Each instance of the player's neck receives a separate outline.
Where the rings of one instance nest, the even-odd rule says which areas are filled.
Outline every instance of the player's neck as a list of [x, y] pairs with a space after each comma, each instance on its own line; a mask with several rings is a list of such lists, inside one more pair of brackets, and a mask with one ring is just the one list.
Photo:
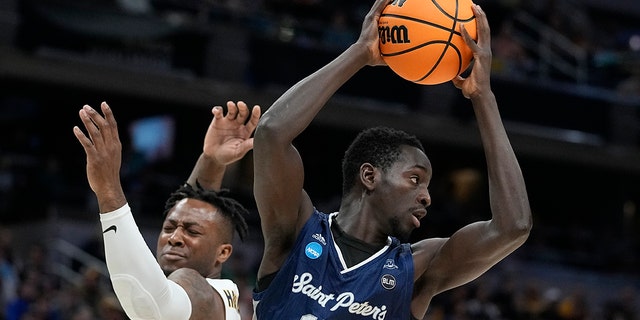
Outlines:
[[377, 245], [371, 244], [349, 235], [341, 228], [335, 219], [332, 223], [331, 228], [335, 243], [336, 243], [339, 248], [348, 267], [355, 265], [368, 258], [381, 249], [385, 245]]
[[344, 198], [348, 201], [343, 201], [338, 214], [333, 218], [333, 222], [339, 224], [340, 230], [350, 237], [359, 241], [370, 245], [374, 245], [380, 248], [387, 244], [388, 239], [388, 235], [384, 233], [376, 218], [372, 214], [371, 205], [366, 203], [365, 199], [355, 199], [351, 198]]

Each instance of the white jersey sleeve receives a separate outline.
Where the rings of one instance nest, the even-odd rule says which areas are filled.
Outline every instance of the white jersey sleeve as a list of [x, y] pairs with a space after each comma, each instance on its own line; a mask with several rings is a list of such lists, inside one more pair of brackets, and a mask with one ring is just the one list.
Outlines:
[[219, 293], [222, 298], [223, 302], [225, 306], [225, 312], [226, 320], [241, 320], [241, 315], [239, 309], [239, 291], [237, 285], [232, 281], [228, 279], [214, 279], [206, 278], [207, 282]]
[[123, 207], [111, 212], [100, 214], [100, 219], [102, 226], [106, 261], [114, 291], [127, 315], [132, 319], [167, 320], [188, 320], [192, 310], [191, 302], [185, 290], [176, 283], [166, 278], [139, 230], [131, 212], [130, 206], [126, 203]]

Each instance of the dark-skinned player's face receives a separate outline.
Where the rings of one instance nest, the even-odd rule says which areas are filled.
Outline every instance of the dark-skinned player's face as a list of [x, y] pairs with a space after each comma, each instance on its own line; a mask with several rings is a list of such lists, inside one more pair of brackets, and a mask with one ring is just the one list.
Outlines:
[[180, 268], [190, 268], [195, 270], [206, 277], [214, 273], [220, 246], [230, 242], [229, 227], [223, 216], [219, 213], [217, 208], [206, 202], [199, 200], [186, 198], [177, 202], [175, 206], [168, 212], [157, 241], [157, 260], [166, 275]]
[[378, 198], [376, 203], [382, 215], [381, 219], [388, 227], [387, 233], [404, 241], [408, 240], [412, 231], [420, 226], [420, 221], [427, 213], [426, 209], [431, 203], [431, 198], [428, 188], [432, 175], [431, 163], [425, 154], [418, 148], [402, 145], [400, 157], [386, 172], [382, 172], [381, 181], [376, 186], [375, 192]]

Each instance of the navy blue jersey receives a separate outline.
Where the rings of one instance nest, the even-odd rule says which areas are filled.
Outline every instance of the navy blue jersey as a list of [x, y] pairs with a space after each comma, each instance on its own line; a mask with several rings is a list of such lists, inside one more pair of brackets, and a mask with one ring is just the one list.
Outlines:
[[302, 229], [288, 258], [266, 290], [253, 294], [254, 304], [254, 319], [262, 320], [273, 319], [283, 320], [348, 319], [383, 319], [400, 320], [411, 319], [410, 306], [413, 288], [413, 261], [409, 244], [401, 244], [396, 238], [389, 238], [387, 245], [371, 257], [353, 267], [347, 268], [341, 253], [334, 241], [330, 227], [331, 216], [316, 210]]

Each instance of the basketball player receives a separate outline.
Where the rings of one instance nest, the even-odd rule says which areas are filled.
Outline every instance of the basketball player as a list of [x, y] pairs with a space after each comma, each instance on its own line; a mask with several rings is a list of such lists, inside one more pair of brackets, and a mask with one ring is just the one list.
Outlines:
[[[227, 279], [220, 279], [222, 266], [232, 253], [232, 242], [235, 230], [243, 238], [248, 229], [243, 216], [247, 211], [235, 200], [225, 196], [225, 190], [215, 191], [220, 189], [226, 165], [243, 157], [252, 147], [253, 141], [250, 137], [260, 117], [260, 110], [257, 105], [250, 111], [243, 102], [227, 102], [228, 112], [224, 117], [222, 107], [217, 106], [212, 111], [214, 116], [205, 137], [203, 152], [200, 156], [187, 183], [174, 192], [166, 202], [164, 222], [157, 241], [157, 261], [153, 256], [137, 227], [120, 183], [121, 148], [116, 121], [110, 107], [104, 102], [101, 106], [103, 116], [89, 106], [85, 106], [78, 112], [88, 134], [87, 136], [76, 126], [73, 131], [87, 154], [87, 175], [90, 186], [97, 197], [103, 233], [107, 266], [115, 293], [128, 316], [133, 319], [216, 319], [239, 320], [238, 299], [238, 289], [235, 283]], [[209, 188], [203, 188], [200, 181]]]
[[390, 128], [378, 127], [362, 131], [345, 153], [342, 166], [343, 176], [342, 197], [338, 212], [328, 214], [319, 212], [305, 190], [303, 162], [292, 142], [312, 121], [328, 100], [349, 78], [366, 66], [384, 65], [378, 46], [378, 17], [389, 0], [377, 0], [365, 18], [359, 39], [334, 60], [296, 84], [282, 95], [261, 118], [254, 137], [254, 193], [260, 216], [265, 245], [263, 258], [259, 267], [257, 286], [253, 294], [256, 319], [396, 319], [423, 319], [433, 297], [442, 292], [465, 284], [477, 278], [524, 243], [532, 227], [532, 219], [524, 179], [502, 122], [490, 84], [491, 54], [489, 25], [485, 14], [479, 6], [472, 7], [477, 20], [478, 43], [463, 29], [464, 41], [472, 49], [475, 62], [468, 78], [458, 77], [451, 81], [471, 101], [486, 156], [492, 214], [491, 220], [471, 223], [446, 238], [428, 238], [412, 244], [403, 243], [427, 213], [431, 200], [428, 187], [432, 176], [432, 165], [417, 137]]

